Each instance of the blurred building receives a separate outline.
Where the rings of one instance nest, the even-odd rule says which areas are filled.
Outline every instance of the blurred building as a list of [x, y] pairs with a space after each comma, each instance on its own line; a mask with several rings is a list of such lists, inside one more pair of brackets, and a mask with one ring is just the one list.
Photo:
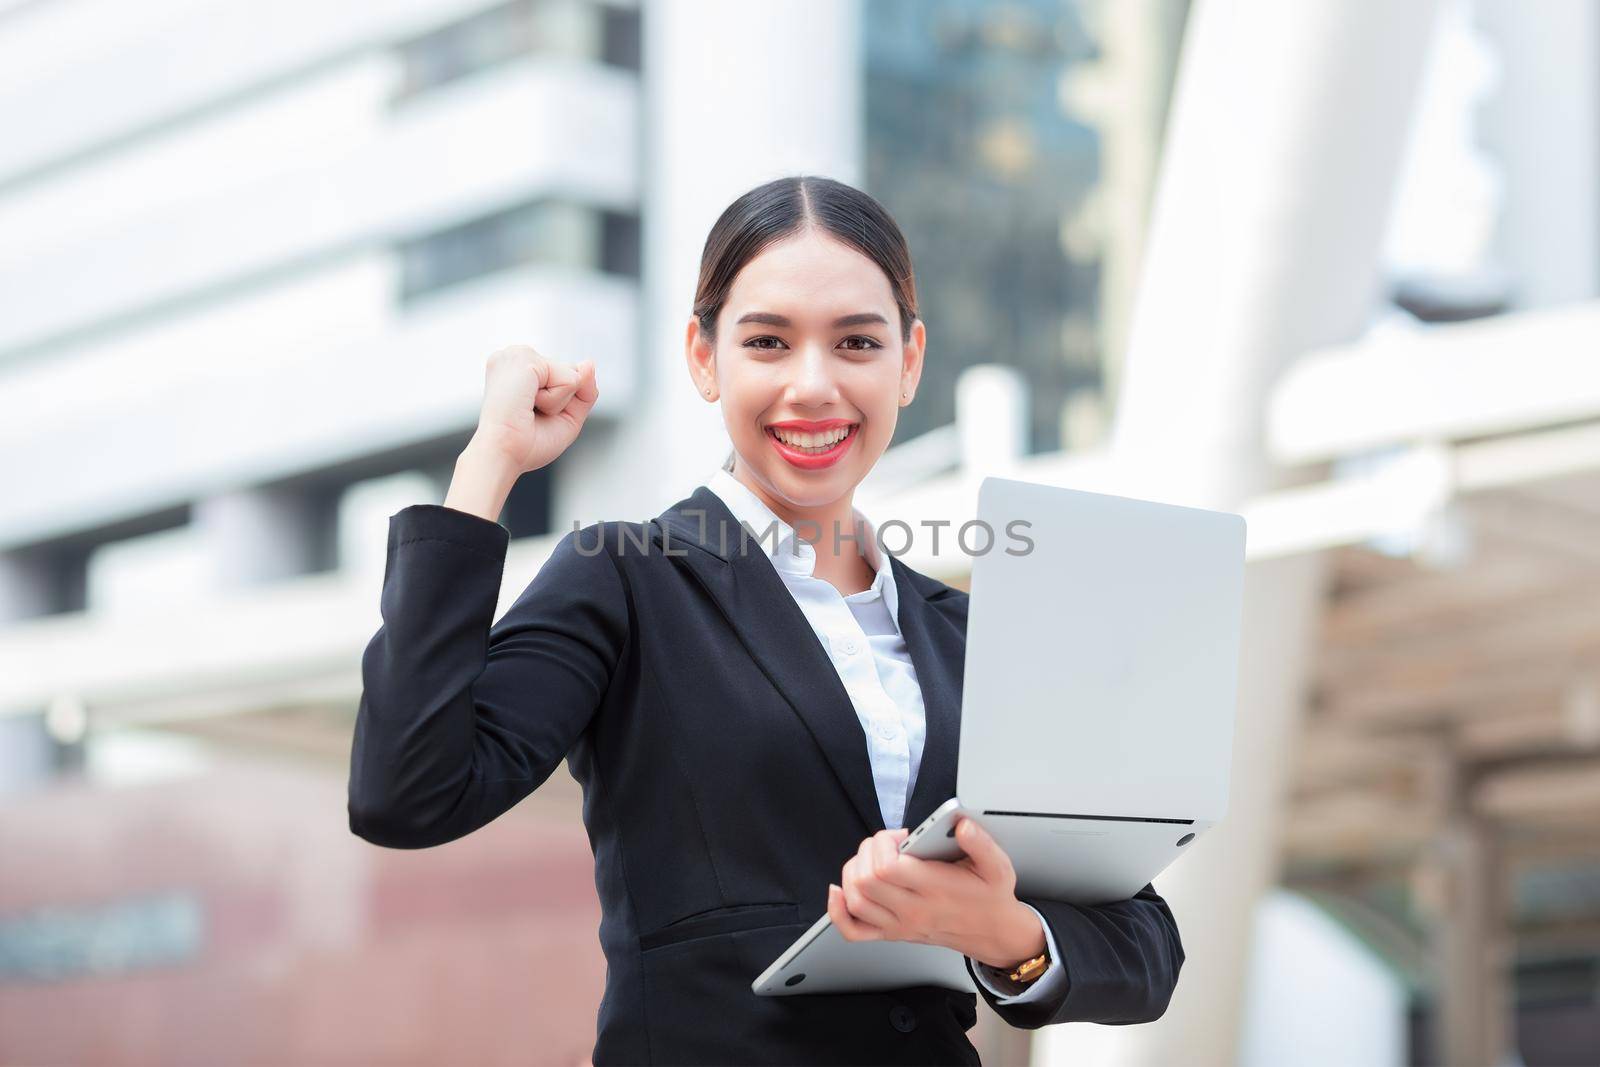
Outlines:
[[[526, 817], [420, 864], [364, 846], [343, 828], [343, 757], [351, 720], [350, 638], [370, 633], [388, 516], [409, 502], [439, 500], [475, 418], [486, 354], [516, 341], [597, 359], [607, 388], [601, 421], [630, 411], [639, 356], [641, 14], [636, 4], [561, 0], [256, 5], [162, 0], [130, 6], [87, 2], [5, 4], [0, 21], [0, 455], [0, 792], [0, 1059], [61, 1062], [384, 1059], [518, 1060], [537, 1044], [556, 1062], [585, 1061], [604, 968], [591, 932], [598, 913], [574, 788], [548, 790], [559, 822]], [[521, 480], [504, 517], [516, 536], [552, 530], [553, 471]]]
[[955, 384], [964, 369], [979, 363], [1015, 367], [1028, 385], [1026, 452], [1044, 452], [1101, 442], [1131, 301], [1187, 0], [1151, 3], [969, 2], [928, 4], [912, 0], [882, 0], [864, 5], [865, 187], [892, 209], [916, 255], [918, 290], [931, 341], [917, 404], [902, 412], [899, 430], [905, 437], [947, 426], [955, 419]]
[[[866, 188], [900, 220], [911, 243], [930, 346], [922, 390], [860, 496], [869, 515], [965, 517], [982, 473], [1224, 506], [1249, 516], [1256, 643], [1227, 835], [1160, 878], [1192, 950], [1174, 1010], [1154, 1025], [1010, 1032], [984, 1011], [974, 1037], [988, 1062], [1438, 1062], [1600, 1062], [1595, 661], [1596, 296], [1600, 296], [1600, 22], [1586, 0], [1438, 0], [1394, 13], [1377, 0], [1017, 0], [784, 0], [453, 0], [248, 6], [233, 0], [0, 2], [0, 580], [0, 1055], [16, 1061], [317, 1060], [584, 1062], [604, 973], [577, 787], [564, 773], [471, 839], [415, 854], [374, 849], [345, 830], [344, 777], [363, 646], [376, 628], [388, 516], [410, 503], [440, 501], [476, 418], [485, 356], [511, 342], [597, 365], [602, 398], [574, 448], [518, 484], [501, 519], [513, 534], [501, 603], [519, 592], [572, 521], [655, 515], [722, 462], [726, 432], [683, 373], [682, 336], [705, 232], [728, 200], [781, 173], [825, 174]], [[961, 586], [968, 564], [950, 554], [906, 559]], [[1150, 456], [1168, 480], [1140, 482], [1126, 462]]]
[[[429, 899], [429, 883], [466, 896], [421, 906], [417, 946], [431, 957], [460, 959], [478, 889], [500, 875], [469, 855], [585, 844], [572, 782], [552, 781], [512, 817], [430, 863], [341, 839], [343, 762], [359, 681], [358, 652], [379, 621], [375, 615], [388, 515], [413, 502], [439, 500], [473, 426], [488, 352], [529, 342], [557, 359], [594, 358], [603, 395], [579, 444], [552, 467], [521, 478], [501, 519], [516, 539], [506, 585], [520, 587], [556, 535], [578, 516], [651, 514], [701, 480], [723, 448], [713, 408], [687, 408], [679, 347], [690, 283], [713, 214], [739, 191], [779, 173], [824, 173], [868, 187], [905, 222], [917, 259], [936, 358], [898, 440], [920, 440], [883, 481], [947, 469], [955, 462], [955, 384], [962, 367], [1003, 359], [1035, 384], [1032, 450], [1057, 448], [1070, 402], [1099, 397], [1106, 264], [1136, 247], [1140, 205], [1106, 206], [1129, 189], [1147, 195], [1184, 4], [1141, 5], [1146, 26], [1093, 5], [827, 3], [754, 11], [749, 6], [623, 0], [407, 0], [404, 4], [275, 5], [165, 0], [125, 8], [86, 0], [0, 6], [0, 821], [7, 852], [38, 858], [0, 887], [1, 1026], [22, 1057], [206, 1057], [226, 1029], [197, 1028], [184, 1040], [154, 1030], [121, 1034], [117, 1014], [170, 1020], [183, 1003], [227, 1006], [263, 1056], [360, 1050], [367, 1027], [335, 1037], [338, 999], [321, 953], [367, 984], [396, 935], [383, 925], [390, 900]], [[564, 983], [527, 1023], [590, 1037], [598, 946], [529, 942], [537, 958], [491, 962], [475, 956], [485, 985], [545, 979], [572, 960], [582, 978]], [[525, 919], [566, 907], [569, 920], [592, 911], [589, 872], [564, 862], [521, 871], [521, 889], [494, 897]], [[1091, 88], [1110, 75], [1141, 93], [1141, 110], [1097, 112]], [[320, 859], [304, 875], [271, 875], [270, 858], [300, 839]], [[807, 79], [771, 76], [799, 44], [826, 58]], [[305, 990], [336, 999], [327, 1021], [306, 1023]], [[763, 95], [736, 101], [729, 83], [762, 82]], [[438, 1022], [454, 1038], [466, 1016], [445, 1008]], [[110, 1029], [65, 1022], [69, 1010]]]

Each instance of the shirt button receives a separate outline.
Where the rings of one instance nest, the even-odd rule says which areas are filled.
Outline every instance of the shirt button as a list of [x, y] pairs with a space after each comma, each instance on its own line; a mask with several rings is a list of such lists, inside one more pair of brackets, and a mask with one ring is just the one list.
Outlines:
[[887, 740], [891, 739], [896, 736], [897, 731], [895, 726], [886, 722], [880, 722], [875, 726], [875, 731], [880, 738]]
[[910, 1006], [902, 1004], [895, 1004], [890, 1010], [889, 1015], [890, 1021], [895, 1029], [903, 1033], [908, 1033], [914, 1030], [918, 1023], [917, 1013]]
[[848, 637], [844, 639], [841, 647], [846, 654], [853, 655], [858, 652], [860, 646], [856, 639], [852, 637]]

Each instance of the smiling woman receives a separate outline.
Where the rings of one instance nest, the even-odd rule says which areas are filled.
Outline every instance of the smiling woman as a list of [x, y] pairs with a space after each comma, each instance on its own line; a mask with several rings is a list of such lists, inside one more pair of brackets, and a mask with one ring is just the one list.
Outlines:
[[649, 522], [605, 521], [566, 534], [499, 623], [493, 621], [510, 536], [495, 520], [519, 474], [551, 463], [575, 440], [599, 394], [593, 362], [567, 366], [519, 344], [491, 355], [478, 430], [460, 458], [444, 505], [416, 504], [392, 516], [378, 630], [362, 658], [363, 691], [351, 754], [350, 828], [374, 843], [414, 849], [452, 841], [493, 820], [543, 783], [564, 758], [584, 792], [583, 818], [594, 850], [606, 976], [592, 1063], [974, 1064], [975, 993], [931, 985], [853, 993], [757, 996], [752, 980], [825, 911], [846, 938], [934, 943], [960, 953], [977, 992], [1010, 1025], [1145, 1021], [1163, 1014], [1184, 955], [1172, 914], [1153, 888], [1101, 908], [1017, 895], [1014, 871], [996, 842], [968, 829], [957, 863], [896, 856], [898, 841], [955, 791], [968, 594], [911, 568], [877, 544], [875, 529], [852, 503], [856, 487], [886, 448], [922, 374], [925, 337], [904, 237], [878, 202], [825, 177], [789, 177], [755, 188], [732, 202], [710, 231], [684, 345], [689, 373], [706, 400], [718, 403], [734, 448], [729, 464]]
[[[909, 250], [896, 223], [873, 198], [847, 185], [823, 177], [792, 177], [769, 182], [734, 200], [717, 221], [707, 239], [685, 347], [690, 372], [706, 399], [719, 402], [734, 449], [725, 468], [788, 521], [813, 520], [823, 530], [849, 527], [851, 493], [892, 440], [899, 408], [911, 402], [921, 373], [926, 328], [917, 315], [915, 282]], [[854, 564], [855, 550], [842, 553], [822, 544], [819, 574], [864, 575]]]

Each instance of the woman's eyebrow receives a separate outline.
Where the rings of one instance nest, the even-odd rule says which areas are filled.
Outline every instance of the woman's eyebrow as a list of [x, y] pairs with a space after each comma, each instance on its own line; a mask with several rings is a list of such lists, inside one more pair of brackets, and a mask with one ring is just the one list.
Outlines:
[[[888, 325], [887, 319], [883, 315], [873, 312], [862, 312], [843, 316], [835, 320], [831, 325], [835, 328], [872, 323]], [[763, 312], [748, 312], [739, 318], [735, 324], [742, 324], [748, 322], [759, 323], [783, 327], [789, 327], [793, 325], [790, 319], [780, 314]]]

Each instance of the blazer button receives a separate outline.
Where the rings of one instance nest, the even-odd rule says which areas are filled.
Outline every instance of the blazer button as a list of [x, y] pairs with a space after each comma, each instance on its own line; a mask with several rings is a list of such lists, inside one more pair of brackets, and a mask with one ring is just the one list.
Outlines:
[[908, 1033], [914, 1030], [919, 1022], [916, 1011], [908, 1005], [896, 1004], [891, 1009], [889, 1013], [890, 1020], [895, 1029], [904, 1033]]

